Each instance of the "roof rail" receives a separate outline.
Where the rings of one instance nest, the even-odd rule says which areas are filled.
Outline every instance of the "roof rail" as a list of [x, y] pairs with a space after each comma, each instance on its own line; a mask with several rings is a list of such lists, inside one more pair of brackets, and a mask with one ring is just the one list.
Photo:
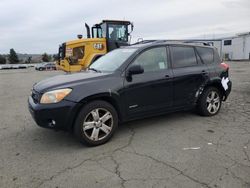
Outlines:
[[198, 44], [206, 46], [211, 46], [211, 43], [202, 41], [192, 40], [142, 40], [140, 41], [139, 41], [135, 43], [131, 44], [132, 45], [143, 44], [152, 43], [156, 43], [171, 42], [178, 42], [183, 43]]
[[212, 45], [208, 42], [200, 41], [186, 40], [188, 41], [183, 41], [183, 43], [187, 43], [200, 44], [206, 46], [210, 46]]
[[142, 40], [140, 41], [139, 41], [135, 43], [131, 44], [132, 45], [142, 44], [151, 43], [155, 42], [157, 40]]

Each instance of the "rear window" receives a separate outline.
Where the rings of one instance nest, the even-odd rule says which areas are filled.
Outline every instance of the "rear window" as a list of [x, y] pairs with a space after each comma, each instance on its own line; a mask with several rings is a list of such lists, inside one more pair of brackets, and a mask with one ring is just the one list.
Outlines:
[[205, 64], [212, 64], [214, 61], [214, 50], [210, 48], [196, 47], [197, 50], [201, 58]]
[[193, 66], [197, 65], [197, 62], [195, 52], [193, 47], [189, 47], [173, 46], [175, 47], [171, 47], [173, 63], [173, 67], [176, 68], [186, 67]]

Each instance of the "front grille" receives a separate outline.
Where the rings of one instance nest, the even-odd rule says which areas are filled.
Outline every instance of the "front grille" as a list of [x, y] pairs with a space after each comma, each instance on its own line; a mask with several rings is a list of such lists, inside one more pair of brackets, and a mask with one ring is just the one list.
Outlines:
[[33, 90], [32, 91], [31, 97], [33, 98], [34, 103], [39, 103], [41, 95], [40, 97], [40, 95], [37, 91]]

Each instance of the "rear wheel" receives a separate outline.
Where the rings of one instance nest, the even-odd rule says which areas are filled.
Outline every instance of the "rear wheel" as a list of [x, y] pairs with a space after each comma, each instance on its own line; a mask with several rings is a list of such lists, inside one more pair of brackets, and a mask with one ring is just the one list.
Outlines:
[[198, 111], [198, 113], [204, 116], [211, 116], [216, 115], [219, 111], [221, 107], [222, 101], [222, 97], [220, 92], [217, 88], [213, 87], [208, 87], [210, 88], [205, 89], [202, 94], [198, 102], [198, 107], [197, 105]]
[[76, 120], [74, 128], [74, 132], [78, 140], [83, 143], [88, 145], [95, 146], [103, 144], [107, 142], [112, 136], [114, 132], [118, 125], [118, 118], [117, 113], [113, 106], [110, 104], [104, 101], [94, 101], [85, 105], [80, 112]]

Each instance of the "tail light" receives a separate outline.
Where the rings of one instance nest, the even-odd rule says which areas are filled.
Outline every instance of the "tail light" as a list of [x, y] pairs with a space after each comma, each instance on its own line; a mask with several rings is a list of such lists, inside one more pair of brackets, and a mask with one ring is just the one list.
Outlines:
[[220, 68], [221, 67], [226, 70], [229, 70], [229, 65], [223, 62], [220, 64]]

